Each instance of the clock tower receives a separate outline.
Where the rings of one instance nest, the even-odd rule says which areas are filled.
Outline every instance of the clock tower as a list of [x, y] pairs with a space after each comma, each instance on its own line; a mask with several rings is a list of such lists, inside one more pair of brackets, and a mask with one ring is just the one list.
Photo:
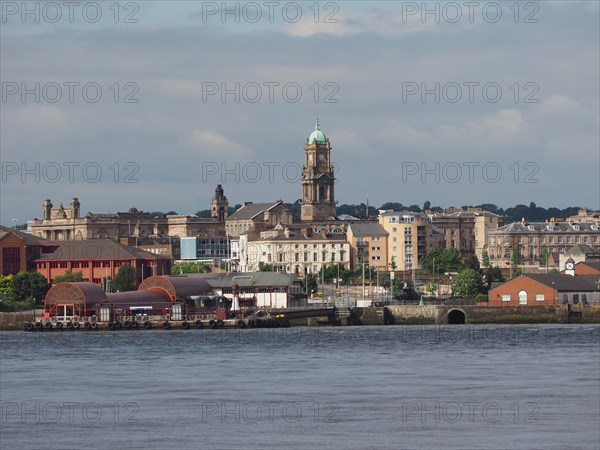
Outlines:
[[302, 188], [301, 221], [319, 221], [335, 219], [336, 213], [336, 205], [334, 193], [334, 172], [330, 156], [331, 147], [329, 140], [320, 129], [319, 118], [317, 117], [315, 128], [305, 143], [305, 161], [302, 173]]

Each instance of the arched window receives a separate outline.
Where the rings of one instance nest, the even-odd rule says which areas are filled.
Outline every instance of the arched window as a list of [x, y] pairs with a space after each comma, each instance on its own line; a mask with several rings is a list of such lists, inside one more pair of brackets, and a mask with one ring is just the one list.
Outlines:
[[519, 297], [519, 304], [522, 305], [527, 305], [527, 292], [523, 290], [521, 290], [518, 295]]

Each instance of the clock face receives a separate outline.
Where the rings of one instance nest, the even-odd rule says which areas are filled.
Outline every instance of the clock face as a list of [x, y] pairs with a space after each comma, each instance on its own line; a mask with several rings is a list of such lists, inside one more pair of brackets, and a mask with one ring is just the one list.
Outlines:
[[324, 161], [325, 158], [323, 154], [319, 154], [318, 157], [319, 161]]
[[574, 265], [573, 267], [573, 263], [570, 263], [570, 262], [566, 264], [566, 268], [570, 270], [573, 269]]

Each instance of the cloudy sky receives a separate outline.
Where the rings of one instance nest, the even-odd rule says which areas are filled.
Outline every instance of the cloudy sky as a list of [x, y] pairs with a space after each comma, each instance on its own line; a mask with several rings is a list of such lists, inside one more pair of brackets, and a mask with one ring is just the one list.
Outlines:
[[2, 183], [0, 221], [5, 226], [40, 216], [44, 198], [67, 205], [72, 197], [80, 198], [82, 213], [142, 209], [191, 213], [208, 208], [216, 184], [221, 183], [231, 204], [277, 200], [295, 201], [301, 194], [298, 170], [303, 162], [305, 142], [319, 114], [322, 131], [330, 138], [337, 175], [336, 195], [339, 203], [362, 203], [367, 195], [372, 206], [388, 201], [422, 205], [425, 200], [444, 207], [489, 202], [505, 207], [533, 201], [540, 206], [584, 206], [600, 209], [599, 90], [599, 2], [480, 2], [473, 7], [461, 2], [236, 2], [142, 2], [82, 2], [73, 9], [61, 2], [27, 2], [2, 2], [0, 75], [2, 80], [1, 137]]

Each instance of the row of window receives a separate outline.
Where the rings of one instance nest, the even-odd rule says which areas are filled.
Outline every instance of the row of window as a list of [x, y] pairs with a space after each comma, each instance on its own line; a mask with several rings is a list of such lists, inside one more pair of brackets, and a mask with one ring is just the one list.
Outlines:
[[[68, 262], [61, 262], [53, 261], [48, 263], [44, 262], [38, 263], [38, 268], [45, 269], [47, 264], [49, 268], [53, 269], [58, 268], [64, 269], [68, 268]], [[92, 268], [106, 268], [111, 267], [111, 261], [92, 261]], [[74, 269], [89, 268], [89, 262], [85, 261], [85, 262], [71, 262], [71, 268]], [[122, 263], [120, 262], [114, 262], [114, 267], [117, 268], [121, 267]]]
[[[489, 251], [489, 257], [493, 259], [510, 258], [512, 254], [512, 250], [508, 247], [502, 249], [497, 249], [497, 253], [492, 247]], [[520, 248], [519, 254], [522, 258], [526, 257], [533, 258], [533, 259], [537, 258], [537, 254], [536, 249], [531, 249], [527, 256]], [[566, 252], [564, 247], [549, 247], [548, 249], [549, 253], [556, 253], [554, 252], [562, 253]]]
[[[528, 297], [526, 291], [520, 291], [518, 295], [519, 301], [520, 303], [525, 302], [526, 304]], [[503, 294], [501, 297], [502, 302], [510, 302], [511, 300], [511, 295], [509, 294]], [[545, 299], [545, 295], [543, 294], [535, 294], [535, 300], [539, 302], [546, 300]]]
[[[545, 236], [540, 238], [540, 244], [553, 243], [565, 244], [583, 243], [587, 244], [592, 243], [600, 243], [600, 236], [549, 236], [547, 240]], [[518, 236], [518, 244], [525, 244], [530, 243], [537, 246], [538, 238], [536, 237], [530, 237]], [[502, 245], [503, 243], [510, 244], [510, 238], [497, 237], [499, 238], [490, 237], [490, 245], [496, 245], [494, 244]]]

